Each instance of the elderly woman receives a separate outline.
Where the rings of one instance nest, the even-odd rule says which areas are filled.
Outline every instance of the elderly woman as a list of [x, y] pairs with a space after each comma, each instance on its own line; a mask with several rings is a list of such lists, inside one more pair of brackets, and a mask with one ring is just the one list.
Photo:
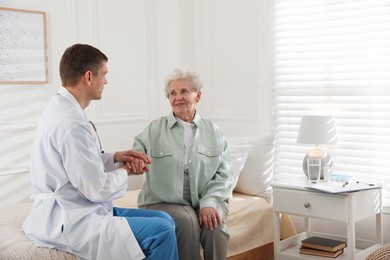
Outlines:
[[226, 220], [228, 213], [228, 201], [232, 179], [226, 141], [219, 127], [215, 124], [201, 117], [195, 109], [202, 96], [202, 83], [196, 73], [188, 71], [174, 70], [166, 80], [165, 92], [173, 111], [169, 114], [151, 122], [142, 133], [135, 138], [133, 149], [147, 153], [153, 161], [138, 199], [138, 205], [142, 208], [163, 210], [168, 213], [174, 218], [176, 225], [176, 233], [179, 251], [179, 258], [183, 260], [200, 259], [200, 243], [202, 247], [205, 260], [219, 260], [226, 259], [229, 235], [226, 229]]

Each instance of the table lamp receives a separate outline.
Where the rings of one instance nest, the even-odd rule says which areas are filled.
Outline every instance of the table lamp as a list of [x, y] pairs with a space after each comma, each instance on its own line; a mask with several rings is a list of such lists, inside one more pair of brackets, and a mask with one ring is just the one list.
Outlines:
[[308, 151], [304, 159], [303, 164], [303, 169], [305, 174], [307, 175], [307, 166], [306, 168], [308, 158], [321, 158], [321, 178], [323, 178], [324, 170], [325, 167], [329, 167], [330, 173], [332, 170], [333, 163], [329, 154], [326, 149], [321, 148], [320, 145], [331, 145], [337, 143], [336, 129], [334, 117], [328, 116], [302, 116], [301, 122], [297, 140], [298, 143], [307, 144], [311, 144], [316, 145], [316, 147]]

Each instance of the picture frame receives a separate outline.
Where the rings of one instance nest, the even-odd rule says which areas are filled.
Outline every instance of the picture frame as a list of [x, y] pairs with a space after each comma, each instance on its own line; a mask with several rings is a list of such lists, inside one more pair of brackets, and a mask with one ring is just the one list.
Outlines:
[[48, 68], [46, 18], [46, 12], [27, 10], [0, 7], [0, 84], [44, 84], [48, 83]]

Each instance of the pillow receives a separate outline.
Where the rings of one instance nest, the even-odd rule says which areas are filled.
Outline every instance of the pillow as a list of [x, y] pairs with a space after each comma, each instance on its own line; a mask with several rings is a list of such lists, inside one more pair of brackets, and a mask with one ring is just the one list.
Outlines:
[[247, 159], [248, 154], [251, 149], [252, 145], [229, 145], [228, 148], [231, 160], [231, 167], [233, 174], [233, 182], [231, 187], [231, 191], [233, 191], [237, 184], [238, 179], [241, 172]]
[[235, 137], [227, 138], [228, 143], [231, 145], [252, 145], [252, 148], [249, 153], [247, 159], [238, 179], [238, 181], [234, 191], [249, 195], [253, 195], [265, 198], [270, 201], [272, 197], [272, 189], [271, 185], [273, 172], [274, 146], [274, 138], [272, 134], [264, 137]]

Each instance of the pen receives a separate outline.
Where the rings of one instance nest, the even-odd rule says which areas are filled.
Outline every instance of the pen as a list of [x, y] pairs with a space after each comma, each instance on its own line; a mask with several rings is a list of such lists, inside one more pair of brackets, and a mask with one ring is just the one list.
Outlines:
[[372, 183], [368, 183], [364, 182], [356, 181], [356, 183], [364, 183], [370, 186], [374, 186], [374, 184]]

